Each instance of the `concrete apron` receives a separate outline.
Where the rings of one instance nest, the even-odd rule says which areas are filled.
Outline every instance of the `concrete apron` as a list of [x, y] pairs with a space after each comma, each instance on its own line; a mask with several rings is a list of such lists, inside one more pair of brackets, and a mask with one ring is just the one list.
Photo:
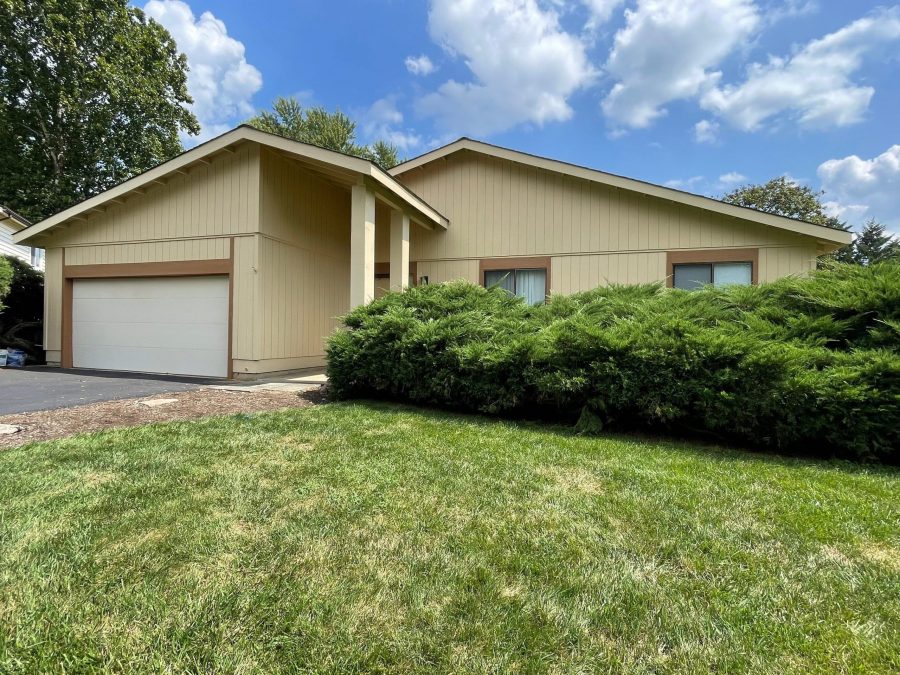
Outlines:
[[300, 393], [317, 388], [327, 383], [327, 376], [323, 373], [307, 373], [302, 375], [288, 376], [262, 380], [250, 381], [246, 383], [232, 383], [225, 385], [208, 385], [208, 388], [237, 392], [274, 391]]

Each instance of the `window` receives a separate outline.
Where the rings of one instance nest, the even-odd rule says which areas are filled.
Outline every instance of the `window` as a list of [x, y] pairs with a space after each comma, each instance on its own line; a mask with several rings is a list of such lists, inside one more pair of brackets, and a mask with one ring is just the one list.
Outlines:
[[535, 305], [543, 303], [546, 297], [547, 277], [547, 269], [493, 269], [484, 271], [484, 285], [489, 288], [499, 286], [511, 294], [524, 298], [528, 304]]
[[753, 262], [712, 262], [710, 263], [691, 263], [673, 264], [673, 287], [682, 289], [694, 290], [708, 284], [712, 284], [717, 287], [732, 285], [750, 285], [753, 281]]

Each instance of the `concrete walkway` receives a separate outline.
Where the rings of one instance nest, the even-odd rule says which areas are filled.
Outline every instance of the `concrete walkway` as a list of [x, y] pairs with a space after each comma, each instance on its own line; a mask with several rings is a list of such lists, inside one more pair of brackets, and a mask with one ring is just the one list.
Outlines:
[[327, 383], [327, 376], [322, 372], [320, 373], [307, 373], [300, 375], [291, 375], [275, 378], [249, 381], [245, 383], [233, 382], [226, 384], [212, 385], [208, 388], [230, 391], [261, 391], [304, 392], [321, 386]]

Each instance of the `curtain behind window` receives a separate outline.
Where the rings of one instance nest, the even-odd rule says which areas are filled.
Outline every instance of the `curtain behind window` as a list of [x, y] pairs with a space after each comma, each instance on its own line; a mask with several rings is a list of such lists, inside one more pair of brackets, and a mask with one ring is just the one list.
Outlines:
[[541, 269], [523, 270], [516, 270], [516, 293], [519, 297], [523, 297], [528, 304], [534, 305], [541, 304], [545, 301], [546, 289], [546, 270]]

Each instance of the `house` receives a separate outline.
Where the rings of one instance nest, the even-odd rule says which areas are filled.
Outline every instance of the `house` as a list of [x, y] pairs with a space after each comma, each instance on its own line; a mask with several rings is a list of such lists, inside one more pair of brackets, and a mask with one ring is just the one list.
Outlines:
[[13, 242], [13, 235], [32, 224], [29, 221], [8, 207], [0, 205], [0, 255], [15, 257], [27, 262], [33, 267], [40, 270], [44, 270], [44, 253], [42, 249], [17, 244]]
[[338, 317], [387, 289], [461, 278], [484, 284], [498, 284], [534, 303], [550, 293], [570, 293], [603, 284], [665, 280], [671, 285], [690, 287], [700, 283], [756, 283], [811, 270], [820, 256], [851, 242], [849, 233], [731, 205], [707, 198], [463, 138], [385, 172], [370, 162], [241, 126], [119, 185], [15, 234], [16, 243], [46, 248], [45, 342], [48, 361], [62, 366], [238, 378], [323, 365], [325, 337], [338, 327]]

